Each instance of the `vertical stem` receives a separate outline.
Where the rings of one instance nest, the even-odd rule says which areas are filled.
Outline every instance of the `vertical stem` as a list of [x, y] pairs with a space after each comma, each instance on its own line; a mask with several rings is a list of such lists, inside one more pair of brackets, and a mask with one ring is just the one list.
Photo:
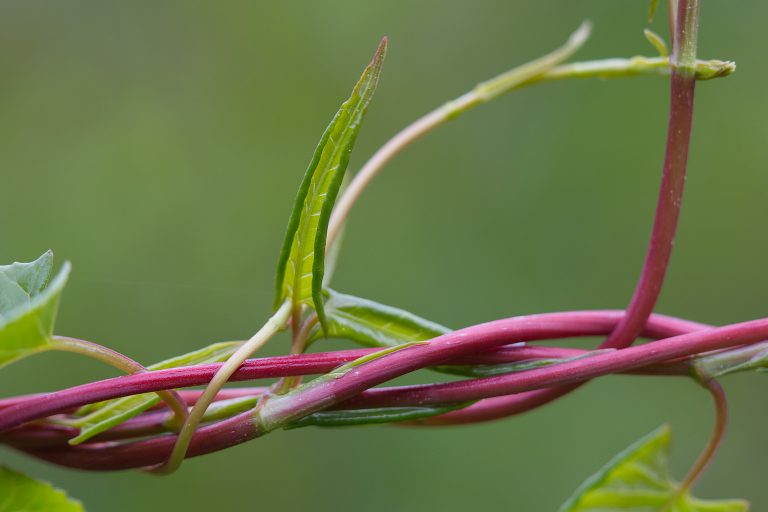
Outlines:
[[291, 302], [286, 300], [270, 319], [224, 363], [216, 373], [190, 412], [179, 433], [170, 456], [166, 463], [149, 471], [164, 474], [172, 473], [180, 466], [184, 459], [197, 427], [202, 420], [208, 407], [214, 400], [218, 393], [241, 364], [265, 343], [285, 325], [292, 312]]
[[637, 338], [656, 304], [666, 273], [674, 243], [684, 188], [694, 105], [695, 67], [699, 5], [697, 0], [680, 0], [677, 12], [672, 56], [670, 62], [672, 69], [670, 111], [666, 151], [661, 184], [652, 234], [642, 272], [624, 318], [600, 348], [622, 348], [630, 345]]

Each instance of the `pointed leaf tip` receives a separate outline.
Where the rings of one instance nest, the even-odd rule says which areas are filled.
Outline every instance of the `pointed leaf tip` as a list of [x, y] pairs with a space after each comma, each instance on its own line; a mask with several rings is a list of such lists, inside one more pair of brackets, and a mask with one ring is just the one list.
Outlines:
[[585, 19], [576, 31], [572, 33], [566, 45], [576, 49], [580, 48], [587, 40], [590, 36], [592, 31], [593, 25], [589, 19]]
[[314, 308], [323, 327], [327, 329], [327, 323], [323, 308], [322, 285], [325, 268], [326, 236], [331, 213], [361, 124], [377, 86], [386, 52], [387, 40], [386, 36], [381, 41], [373, 58], [366, 67], [348, 99], [343, 103], [322, 136], [300, 186], [294, 205], [281, 252], [277, 270], [275, 308], [289, 299], [294, 306], [304, 304]]
[[659, 53], [661, 57], [669, 57], [669, 50], [667, 45], [663, 38], [659, 35], [649, 29], [645, 28], [643, 32], [647, 40]]
[[53, 254], [49, 251], [31, 263], [14, 263], [10, 265], [0, 266], [0, 367], [26, 356], [46, 349], [49, 345], [58, 308], [60, 297], [70, 271], [70, 265], [67, 261], [54, 279], [50, 280], [53, 267]]
[[649, 4], [648, 17], [648, 22], [650, 23], [652, 22], [659, 3], [659, 0], [650, 0]]
[[663, 510], [667, 512], [745, 512], [750, 508], [744, 500], [699, 500], [686, 493], [679, 493], [679, 485], [671, 477], [668, 465], [668, 458], [671, 429], [667, 424], [658, 428], [617, 455], [597, 473], [584, 482], [570, 499], [557, 512], [593, 512], [608, 511], [643, 512], [653, 510]]

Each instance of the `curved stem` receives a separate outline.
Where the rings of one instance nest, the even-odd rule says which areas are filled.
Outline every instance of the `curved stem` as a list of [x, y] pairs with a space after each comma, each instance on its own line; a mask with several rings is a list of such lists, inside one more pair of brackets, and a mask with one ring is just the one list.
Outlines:
[[[51, 345], [52, 349], [86, 356], [100, 361], [118, 369], [128, 374], [134, 374], [148, 372], [144, 366], [125, 355], [96, 343], [69, 337], [53, 336]], [[188, 415], [188, 410], [184, 401], [175, 390], [156, 390], [157, 395], [163, 400], [174, 413], [174, 428], [180, 428]]]
[[[406, 148], [428, 133], [469, 110], [489, 100], [481, 96], [475, 89], [441, 106], [418, 119], [399, 132], [382, 146], [362, 167], [335, 205], [329, 224], [326, 247], [330, 250], [352, 208], [365, 189], [390, 161]], [[669, 57], [643, 57], [639, 56], [631, 58], [613, 58], [559, 65], [534, 76], [522, 76], [516, 80], [507, 82], [502, 92], [508, 92], [539, 83], [575, 78], [620, 78], [641, 75], [666, 76], [670, 74]], [[696, 80], [706, 80], [729, 75], [735, 71], [735, 66], [732, 62], [713, 60], [707, 61], [697, 60], [694, 65]]]
[[193, 436], [209, 405], [214, 401], [215, 397], [232, 375], [244, 361], [260, 348], [286, 324], [291, 313], [291, 301], [286, 301], [264, 325], [261, 329], [240, 347], [218, 370], [189, 414], [181, 429], [169, 458], [163, 465], [150, 471], [166, 474], [171, 473], [181, 465], [192, 440]]
[[717, 380], [708, 380], [701, 383], [710, 393], [713, 399], [715, 407], [715, 422], [711, 436], [706, 446], [680, 485], [677, 495], [682, 495], [687, 492], [696, 480], [697, 480], [713, 459], [724, 437], [727, 426], [728, 418], [728, 407], [725, 392]]

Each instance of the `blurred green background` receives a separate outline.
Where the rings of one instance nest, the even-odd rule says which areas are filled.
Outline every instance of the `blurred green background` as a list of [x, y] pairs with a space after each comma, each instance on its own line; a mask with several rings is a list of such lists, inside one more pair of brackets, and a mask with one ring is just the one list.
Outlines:
[[[31, 260], [48, 248], [75, 265], [60, 314], [57, 332], [103, 343], [148, 363], [220, 340], [248, 337], [270, 313], [274, 266], [296, 188], [322, 130], [359, 75], [382, 35], [390, 35], [390, 51], [382, 82], [356, 147], [351, 171], [400, 127], [487, 77], [552, 50], [587, 16], [595, 23], [594, 35], [578, 59], [655, 53], [643, 38], [647, 4], [639, 0], [534, 2], [514, 1], [329, 2], [67, 1], [4, 0], [0, 12], [0, 261]], [[480, 108], [426, 138], [396, 159], [353, 211], [335, 284], [338, 289], [400, 306], [455, 328], [512, 314], [625, 306], [642, 264], [657, 192], [666, 126], [668, 83], [659, 77], [626, 80], [557, 83], [522, 91]], [[554, 510], [582, 480], [628, 444], [665, 421], [674, 425], [674, 471], [681, 478], [705, 441], [712, 421], [709, 398], [688, 381], [615, 377], [600, 380], [552, 406], [517, 418], [476, 426], [431, 430], [379, 427], [339, 430], [302, 429], [273, 435], [224, 452], [188, 461], [179, 473], [163, 479], [138, 473], [91, 474], [60, 469], [0, 449], [0, 461], [66, 488], [94, 511], [249, 509], [266, 510]], [[740, 69], [732, 78], [699, 84], [687, 191], [676, 251], [658, 311], [715, 324], [765, 316], [768, 285], [768, 201], [764, 38], [765, 2], [703, 2], [700, 56], [736, 60]], [[765, 475], [768, 382], [757, 374], [727, 379], [734, 419], [721, 453], [697, 489], [704, 497], [746, 497], [757, 511], [768, 509]], [[0, 374], [1, 395], [51, 390], [115, 374], [110, 370], [67, 354], [46, 354], [17, 363]], [[288, 340], [279, 338], [264, 353], [285, 353]], [[663, 12], [652, 28], [666, 35]]]

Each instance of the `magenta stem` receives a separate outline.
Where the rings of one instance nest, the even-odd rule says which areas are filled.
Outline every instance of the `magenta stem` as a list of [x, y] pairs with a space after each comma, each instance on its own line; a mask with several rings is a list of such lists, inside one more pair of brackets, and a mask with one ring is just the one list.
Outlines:
[[[651, 237], [642, 271], [625, 315], [599, 348], [622, 348], [630, 346], [638, 337], [655, 306], [663, 285], [674, 244], [684, 189], [694, 107], [695, 73], [691, 64], [695, 61], [698, 18], [698, 0], [680, 0], [673, 35], [670, 105], [664, 165]], [[450, 413], [446, 416], [455, 423], [469, 423], [477, 420], [484, 421], [521, 413], [541, 406], [574, 390], [577, 386], [541, 390], [523, 395], [499, 399]]]
[[[269, 400], [262, 409], [261, 426], [257, 426], [252, 411], [203, 428], [195, 434], [191, 455], [195, 456], [246, 441], [315, 411], [333, 406], [348, 407], [371, 407], [407, 404], [440, 404], [472, 400], [489, 396], [523, 392], [538, 388], [579, 382], [610, 373], [625, 371], [668, 360], [758, 342], [768, 337], [768, 319], [759, 320], [699, 331], [621, 350], [614, 351], [516, 374], [451, 383], [376, 389], [367, 389], [406, 372], [412, 360], [429, 363], [445, 358], [446, 353], [460, 354], [465, 350], [492, 343], [512, 331], [534, 337], [559, 330], [567, 330], [564, 319], [546, 321], [523, 316], [516, 329], [512, 329], [510, 320], [493, 322], [439, 337], [429, 344], [413, 346], [367, 363], [357, 372], [350, 372], [330, 380], [326, 380], [291, 394]], [[72, 447], [26, 450], [31, 454], [56, 463], [85, 469], [108, 470], [148, 466], [164, 460], [174, 443], [175, 435], [165, 435], [147, 440], [130, 443], [96, 443]], [[365, 398], [354, 398], [363, 391]]]
[[[422, 405], [455, 403], [534, 390], [555, 385], [575, 384], [603, 375], [621, 372], [686, 356], [758, 342], [768, 337], [768, 318], [699, 331], [653, 342], [519, 373], [457, 382], [370, 390], [365, 397], [365, 407], [379, 407], [417, 404]], [[367, 363], [358, 372], [351, 372], [309, 387], [298, 393], [274, 398], [268, 401], [262, 409], [261, 420], [265, 430], [269, 430], [344, 401], [349, 400], [344, 406], [355, 406], [354, 396], [367, 389], [409, 372], [421, 366], [427, 366], [441, 360], [448, 354], [459, 356], [465, 351], [492, 344], [510, 327], [498, 321], [473, 327], [473, 337], [459, 331], [436, 338], [428, 345], [413, 346]], [[550, 331], [563, 327], [554, 322], [550, 324], [528, 321], [521, 326], [520, 331], [535, 336], [541, 331]]]
[[[448, 346], [457, 349], [447, 351], [442, 359], [434, 361], [434, 364], [452, 362], [459, 364], [486, 364], [493, 361], [499, 362], [496, 355], [489, 359], [475, 354], [509, 343], [566, 337], [600, 335], [609, 332], [623, 315], [621, 311], [579, 312], [555, 313], [511, 318], [471, 327], [449, 334]], [[26, 422], [64, 412], [86, 404], [119, 397], [164, 389], [193, 386], [208, 383], [221, 364], [210, 364], [197, 366], [175, 368], [109, 379], [29, 398], [6, 400], [0, 416], [0, 432], [16, 427]], [[370, 350], [363, 349], [341, 352], [284, 356], [248, 361], [234, 373], [230, 381], [237, 381], [310, 374], [324, 373], [370, 352]], [[649, 323], [648, 335], [672, 336], [677, 332], [703, 328], [704, 325], [655, 314]], [[517, 353], [529, 358], [536, 350], [532, 347], [508, 347], [505, 355]], [[427, 348], [443, 344], [444, 335], [418, 348]], [[407, 368], [417, 369], [425, 365], [415, 359]], [[483, 343], [490, 334], [492, 340]], [[544, 354], [538, 349], [539, 356]]]

